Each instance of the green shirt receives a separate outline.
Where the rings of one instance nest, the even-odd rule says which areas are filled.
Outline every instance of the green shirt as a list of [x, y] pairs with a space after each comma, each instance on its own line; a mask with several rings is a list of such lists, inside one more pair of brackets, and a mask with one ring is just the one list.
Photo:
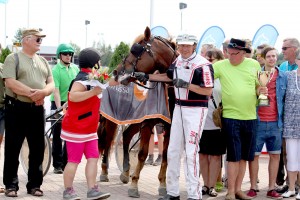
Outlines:
[[257, 61], [253, 59], [245, 58], [243, 62], [236, 66], [231, 65], [228, 59], [217, 62], [213, 65], [214, 71], [214, 75], [215, 79], [219, 78], [220, 79], [222, 95], [223, 113], [223, 117], [226, 118], [242, 120], [251, 120], [256, 119], [256, 106], [257, 100], [256, 91], [256, 87], [258, 84], [257, 75], [257, 71], [261, 71], [260, 65]]
[[[79, 72], [79, 67], [78, 69], [77, 65], [71, 63], [69, 66], [70, 67], [67, 67], [60, 62], [59, 62], [52, 68], [52, 72], [55, 85], [55, 88], [58, 88], [59, 90], [61, 101], [62, 101], [66, 102], [68, 97], [68, 91], [70, 84], [75, 77], [76, 77]], [[54, 95], [52, 92], [50, 99], [52, 101], [54, 101]]]

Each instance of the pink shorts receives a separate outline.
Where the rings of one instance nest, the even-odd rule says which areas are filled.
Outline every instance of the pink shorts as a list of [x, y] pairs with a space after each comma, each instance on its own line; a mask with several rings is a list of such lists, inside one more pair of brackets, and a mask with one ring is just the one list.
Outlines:
[[83, 153], [85, 155], [86, 159], [93, 158], [99, 158], [98, 141], [99, 140], [93, 140], [91, 141], [90, 141], [82, 143], [77, 143], [66, 141], [66, 146], [67, 150], [68, 162], [77, 163], [79, 164], [81, 161]]

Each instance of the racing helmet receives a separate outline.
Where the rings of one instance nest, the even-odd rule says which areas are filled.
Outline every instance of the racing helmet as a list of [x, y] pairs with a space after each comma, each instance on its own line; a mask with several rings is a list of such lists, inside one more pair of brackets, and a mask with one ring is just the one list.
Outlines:
[[74, 49], [70, 44], [66, 44], [62, 43], [64, 44], [60, 44], [57, 49], [56, 54], [57, 59], [60, 59], [60, 54], [66, 52], [70, 52], [74, 54]]
[[176, 39], [176, 43], [179, 44], [193, 45], [198, 43], [197, 37], [194, 35], [189, 34], [185, 33], [181, 34], [179, 34]]
[[101, 57], [99, 51], [97, 49], [90, 47], [91, 48], [86, 48], [82, 50], [79, 54], [79, 67], [82, 68], [92, 68], [100, 61]]

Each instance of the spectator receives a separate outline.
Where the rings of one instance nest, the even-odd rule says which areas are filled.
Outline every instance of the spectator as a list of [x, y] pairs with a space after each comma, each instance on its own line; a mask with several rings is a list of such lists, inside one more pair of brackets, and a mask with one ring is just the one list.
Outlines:
[[[4, 112], [4, 83], [2, 78], [3, 76], [2, 71], [3, 73], [2, 63], [0, 63], [0, 148], [1, 150], [1, 146], [3, 139], [5, 125], [4, 114], [5, 110]], [[0, 193], [4, 193], [5, 191], [5, 190], [0, 184]], [[0, 158], [1, 156], [1, 151], [0, 153]], [[1, 48], [1, 43], [0, 46]], [[1, 51], [0, 54], [1, 56]]]
[[[208, 107], [208, 114], [206, 119], [204, 129], [200, 141], [200, 152], [199, 156], [200, 164], [200, 170], [203, 178], [204, 184], [202, 188], [202, 195], [207, 194], [212, 197], [216, 197], [218, 194], [215, 188], [217, 182], [218, 176], [221, 179], [221, 172], [222, 156], [226, 151], [226, 143], [224, 142], [226, 138], [223, 132], [222, 133], [220, 128], [215, 126], [213, 122], [212, 115], [213, 110], [217, 107], [221, 101], [221, 87], [220, 83], [217, 78], [214, 82], [214, 87], [212, 97], [215, 101], [209, 100]], [[223, 55], [221, 50], [214, 48], [206, 51], [206, 59], [213, 63], [224, 59]], [[222, 185], [222, 183], [220, 179], [219, 181]]]
[[[296, 62], [297, 52], [297, 51], [300, 47], [300, 44], [297, 38], [287, 38], [283, 40], [282, 51], [282, 52], [286, 61], [281, 64], [279, 68], [283, 71], [290, 71], [298, 69], [298, 66]], [[282, 154], [281, 156], [282, 162], [280, 162], [281, 166], [280, 164], [279, 169], [277, 177], [277, 182], [283, 182], [279, 179], [283, 179], [284, 175], [284, 171], [281, 169], [285, 168], [281, 165], [284, 165], [287, 169], [286, 164], [287, 166], [286, 153], [286, 145], [285, 138], [283, 138], [282, 149]], [[279, 193], [285, 193], [289, 188], [289, 178], [287, 175], [286, 181], [286, 185], [283, 186], [277, 189], [278, 194]], [[297, 187], [299, 187], [300, 181], [299, 173], [298, 176], [297, 183], [298, 181]]]
[[154, 162], [154, 145], [155, 147], [154, 140], [154, 133], [152, 134], [151, 135], [149, 143], [149, 153], [147, 161], [146, 160], [145, 165], [151, 165], [156, 166], [160, 165], [162, 161], [163, 145], [163, 141], [164, 137], [163, 132], [164, 132], [163, 128], [163, 124], [160, 123], [155, 126], [158, 142], [158, 156], [156, 160]]
[[[295, 188], [295, 183], [297, 179], [297, 175], [299, 174], [300, 170], [299, 164], [300, 162], [300, 148], [299, 150], [300, 142], [300, 108], [299, 110], [300, 87], [299, 80], [300, 72], [299, 67], [297, 70], [287, 71], [287, 85], [285, 102], [284, 111], [284, 119], [283, 138], [285, 139], [286, 147], [286, 153], [287, 163], [286, 167], [288, 175], [289, 181], [289, 186], [287, 191], [282, 195], [285, 199], [296, 195]], [[294, 63], [298, 66], [300, 64], [300, 60], [296, 59]], [[300, 195], [299, 190], [296, 199], [300, 200]], [[297, 50], [297, 55], [299, 52]]]
[[95, 48], [86, 48], [79, 53], [79, 62], [80, 72], [72, 82], [70, 86], [70, 90], [68, 96], [68, 108], [62, 123], [62, 127], [61, 138], [66, 141], [68, 162], [64, 171], [64, 183], [65, 189], [63, 193], [63, 200], [80, 199], [73, 188], [73, 183], [78, 166], [81, 161], [82, 155], [84, 154], [87, 160], [86, 167], [86, 176], [88, 189], [87, 194], [88, 199], [107, 199], [111, 194], [100, 192], [100, 191], [96, 182], [97, 168], [97, 164], [99, 156], [97, 131], [99, 118], [100, 99], [96, 96], [102, 93], [102, 89], [98, 86], [91, 87], [90, 82], [88, 79], [88, 73], [91, 73], [94, 66], [100, 67], [100, 54]]
[[259, 63], [261, 66], [262, 67], [264, 66], [265, 62], [264, 58], [261, 56], [262, 52], [263, 49], [269, 45], [266, 44], [262, 44], [258, 46], [257, 47], [255, 54], [256, 59]]
[[203, 57], [205, 57], [207, 51], [216, 47], [212, 44], [203, 44], [201, 47], [200, 55]]
[[6, 188], [5, 195], [9, 197], [17, 197], [17, 192], [19, 189], [18, 175], [19, 155], [22, 144], [26, 137], [29, 149], [29, 163], [27, 189], [27, 193], [36, 196], [43, 196], [43, 192], [40, 188], [43, 182], [43, 175], [42, 164], [44, 156], [44, 150], [45, 146], [44, 141], [45, 124], [44, 107], [44, 98], [52, 93], [54, 89], [54, 84], [50, 67], [46, 59], [36, 54], [39, 51], [42, 40], [46, 35], [42, 34], [39, 30], [33, 29], [25, 29], [22, 33], [22, 51], [18, 52], [16, 58], [14, 54], [8, 55], [4, 63], [3, 70], [3, 77], [5, 81], [6, 88], [5, 107], [5, 140], [3, 180]]
[[250, 176], [251, 187], [247, 195], [251, 197], [256, 197], [258, 189], [257, 186], [257, 180], [259, 168], [259, 158], [264, 144], [266, 144], [266, 147], [269, 154], [269, 186], [267, 194], [267, 198], [278, 199], [282, 199], [281, 195], [276, 192], [275, 187], [276, 177], [278, 169], [280, 157], [282, 142], [283, 114], [283, 109], [286, 85], [286, 76], [284, 72], [280, 71], [276, 65], [278, 54], [277, 50], [272, 47], [265, 47], [261, 53], [262, 58], [265, 62], [265, 66], [261, 69], [264, 71], [270, 71], [270, 80], [266, 87], [260, 87], [260, 91], [258, 93], [262, 93], [267, 95], [271, 106], [259, 107], [258, 110], [258, 114], [259, 120], [257, 126], [256, 143], [256, 147], [254, 160], [249, 162]]
[[199, 151], [199, 143], [207, 113], [208, 100], [212, 92], [213, 82], [213, 70], [211, 64], [204, 58], [195, 52], [198, 41], [194, 35], [188, 34], [180, 34], [176, 40], [178, 47], [178, 51], [180, 54], [176, 61], [171, 65], [167, 73], [161, 74], [145, 74], [141, 72], [135, 73], [137, 79], [143, 82], [149, 79], [151, 81], [173, 81], [176, 98], [176, 104], [173, 114], [168, 152], [167, 187], [167, 194], [162, 198], [160, 200], [180, 199], [179, 194], [179, 177], [181, 156], [184, 155], [185, 177], [187, 185], [188, 199], [202, 199], [199, 175], [199, 157], [194, 154]]
[[[53, 112], [67, 102], [67, 97], [68, 91], [71, 81], [75, 78], [79, 71], [79, 69], [76, 65], [71, 63], [74, 53], [73, 47], [69, 44], [60, 44], [57, 49], [56, 56], [59, 60], [57, 64], [52, 68], [52, 72], [55, 85], [55, 89], [50, 98], [51, 102], [51, 111]], [[57, 122], [52, 128], [53, 139], [52, 142], [52, 154], [53, 160], [52, 164], [54, 168], [54, 174], [62, 174], [65, 166], [67, 162], [67, 158], [65, 146], [66, 145], [62, 146], [62, 141], [60, 137], [61, 133], [61, 122]]]
[[246, 58], [245, 54], [251, 52], [249, 48], [246, 48], [246, 42], [239, 39], [232, 38], [227, 48], [228, 58], [213, 64], [215, 72], [215, 77], [220, 79], [222, 95], [223, 113], [223, 125], [224, 131], [227, 137], [227, 156], [228, 166], [227, 170], [228, 176], [228, 192], [225, 198], [226, 200], [239, 199], [252, 199], [241, 191], [241, 186], [244, 176], [246, 168], [246, 161], [251, 161], [254, 159], [255, 143], [256, 121], [256, 102], [257, 98], [256, 93], [256, 88], [258, 85], [256, 72], [261, 70], [258, 62], [252, 59]]

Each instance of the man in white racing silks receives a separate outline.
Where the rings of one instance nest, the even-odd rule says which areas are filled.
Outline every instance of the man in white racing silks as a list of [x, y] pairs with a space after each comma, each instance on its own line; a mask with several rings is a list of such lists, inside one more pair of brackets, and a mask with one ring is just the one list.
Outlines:
[[149, 80], [152, 81], [173, 81], [176, 97], [176, 103], [173, 116], [168, 151], [167, 188], [167, 194], [161, 200], [180, 199], [179, 182], [181, 159], [182, 154], [184, 158], [184, 169], [188, 196], [188, 200], [202, 199], [201, 188], [199, 176], [199, 158], [198, 154], [199, 148], [199, 143], [208, 110], [208, 101], [212, 92], [214, 77], [212, 65], [206, 59], [201, 56], [196, 54], [197, 39], [194, 35], [186, 34], [182, 34], [177, 37], [176, 42], [178, 46], [178, 51], [180, 54], [165, 74], [145, 74], [141, 72], [136, 72], [135, 75], [138, 80], [143, 81]]

